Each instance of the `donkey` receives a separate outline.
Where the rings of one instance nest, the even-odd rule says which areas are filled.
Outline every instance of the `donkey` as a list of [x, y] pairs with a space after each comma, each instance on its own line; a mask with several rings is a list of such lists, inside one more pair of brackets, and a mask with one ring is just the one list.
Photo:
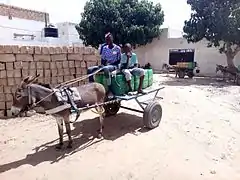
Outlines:
[[238, 73], [236, 69], [230, 68], [229, 67], [216, 64], [216, 74], [218, 71], [222, 71], [221, 72], [223, 75], [223, 80], [225, 81], [227, 77], [230, 79], [232, 78], [229, 76], [233, 76], [234, 83], [235, 83], [238, 77]]
[[[11, 109], [13, 115], [17, 115], [22, 112], [37, 104], [46, 110], [52, 110], [64, 105], [64, 102], [60, 102], [57, 97], [53, 89], [35, 83], [37, 79], [37, 75], [36, 77], [28, 77], [23, 80], [13, 95], [13, 103]], [[81, 100], [75, 102], [78, 108], [84, 107], [88, 105], [100, 104], [104, 102], [106, 96], [106, 92], [104, 86], [98, 83], [92, 83], [76, 87], [76, 89], [79, 93]], [[57, 112], [53, 111], [52, 115], [56, 118], [59, 136], [59, 143], [56, 147], [57, 149], [61, 149], [63, 145], [63, 120], [66, 128], [66, 132], [68, 136], [68, 144], [67, 148], [72, 148], [73, 141], [71, 136], [70, 119], [69, 117], [71, 113], [71, 107], [67, 106], [69, 108], [61, 109]], [[100, 105], [95, 108], [99, 115], [100, 125], [98, 132], [98, 137], [101, 138], [103, 134], [104, 122], [103, 124], [104, 116], [104, 107]]]

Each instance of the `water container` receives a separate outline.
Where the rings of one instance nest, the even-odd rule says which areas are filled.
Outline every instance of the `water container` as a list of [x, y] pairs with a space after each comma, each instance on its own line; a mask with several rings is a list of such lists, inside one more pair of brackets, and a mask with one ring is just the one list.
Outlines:
[[[111, 78], [112, 82], [111, 87], [114, 94], [117, 95], [121, 95], [125, 94], [129, 92], [129, 88], [127, 84], [125, 76], [122, 74], [117, 74], [115, 78], [115, 76]], [[134, 88], [134, 78], [132, 78], [131, 83], [132, 88]]]
[[146, 70], [148, 71], [148, 87], [152, 86], [153, 84], [153, 70], [151, 69]]
[[99, 83], [103, 85], [105, 88], [107, 92], [108, 90], [107, 80], [104, 74], [103, 73], [99, 73], [95, 75], [95, 82]]

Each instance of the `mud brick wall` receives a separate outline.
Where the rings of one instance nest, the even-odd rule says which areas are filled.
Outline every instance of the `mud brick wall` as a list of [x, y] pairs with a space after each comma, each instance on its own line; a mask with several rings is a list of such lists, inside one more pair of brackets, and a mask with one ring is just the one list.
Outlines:
[[[53, 87], [60, 83], [79, 77], [87, 73], [87, 67], [95, 65], [99, 65], [100, 59], [98, 53], [94, 48], [88, 47], [50, 47], [28, 46], [16, 46], [0, 45], [0, 118], [6, 116], [11, 116], [10, 110], [12, 103], [12, 93], [14, 93], [17, 87], [25, 77], [40, 74], [38, 82], [51, 84]], [[86, 81], [79, 82], [73, 85], [74, 86], [80, 85], [88, 82], [88, 80], [84, 80]]]

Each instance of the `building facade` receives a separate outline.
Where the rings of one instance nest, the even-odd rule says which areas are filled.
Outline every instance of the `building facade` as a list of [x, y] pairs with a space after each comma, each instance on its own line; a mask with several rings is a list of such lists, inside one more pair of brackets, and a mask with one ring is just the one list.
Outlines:
[[[161, 71], [163, 63], [169, 64], [169, 49], [195, 49], [195, 55], [194, 59], [198, 62], [202, 75], [216, 75], [215, 69], [217, 64], [227, 65], [226, 57], [224, 54], [220, 54], [217, 48], [211, 47], [213, 48], [207, 48], [207, 41], [203, 41], [196, 43], [188, 43], [187, 40], [179, 36], [182, 33], [177, 33], [178, 35], [173, 38], [170, 33], [177, 34], [167, 28], [162, 31], [160, 38], [154, 39], [152, 43], [148, 44], [145, 46], [139, 47], [135, 50], [139, 58], [140, 64], [151, 63], [155, 71]], [[238, 53], [234, 60], [235, 65], [240, 65], [240, 53]]]

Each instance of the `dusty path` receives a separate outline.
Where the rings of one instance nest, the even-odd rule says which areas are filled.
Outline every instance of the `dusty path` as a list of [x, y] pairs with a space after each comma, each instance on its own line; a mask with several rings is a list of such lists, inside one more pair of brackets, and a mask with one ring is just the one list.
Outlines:
[[73, 124], [74, 146], [72, 150], [55, 151], [54, 146], [58, 137], [55, 120], [48, 116], [39, 115], [29, 118], [20, 118], [0, 121], [0, 180], [32, 180], [36, 179], [41, 180], [53, 179], [62, 180], [70, 179], [75, 180], [117, 180], [129, 179], [140, 180], [196, 180], [200, 179], [229, 180], [240, 180], [240, 104], [240, 87], [234, 86], [222, 86], [214, 80], [198, 79], [180, 81], [163, 75], [154, 76], [160, 82], [155, 82], [155, 86], [162, 85], [167, 87], [160, 93], [164, 98], [161, 102], [163, 109], [163, 118], [159, 128], [147, 132], [142, 128], [141, 115], [126, 111], [122, 111], [115, 117], [106, 119], [105, 134], [105, 141], [92, 140], [92, 135], [97, 128], [98, 122], [94, 115], [88, 111], [81, 116], [82, 121]]

